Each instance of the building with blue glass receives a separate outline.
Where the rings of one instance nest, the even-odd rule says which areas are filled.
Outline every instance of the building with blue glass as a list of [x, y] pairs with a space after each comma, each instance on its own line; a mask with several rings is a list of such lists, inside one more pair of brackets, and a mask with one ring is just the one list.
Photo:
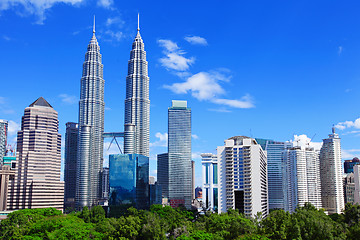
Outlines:
[[203, 185], [202, 187], [203, 191], [202, 195], [203, 207], [204, 207], [209, 210], [214, 212], [218, 212], [218, 162], [217, 155], [215, 155], [211, 153], [203, 153], [202, 155], [201, 153], [202, 161], [202, 167]]
[[110, 208], [117, 205], [128, 204], [140, 209], [148, 209], [150, 200], [149, 195], [149, 157], [138, 154], [114, 154], [109, 156], [109, 181], [110, 191], [109, 202]]
[[360, 162], [359, 158], [356, 157], [351, 160], [345, 160], [344, 163], [344, 172], [348, 174], [349, 173], [353, 173], [354, 171], [353, 172], [353, 167], [358, 164], [360, 164]]

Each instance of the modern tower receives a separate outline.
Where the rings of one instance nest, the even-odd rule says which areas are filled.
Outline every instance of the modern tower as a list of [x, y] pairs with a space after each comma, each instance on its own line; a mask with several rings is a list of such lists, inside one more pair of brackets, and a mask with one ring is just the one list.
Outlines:
[[25, 110], [22, 118], [21, 129], [18, 133], [17, 138], [17, 147], [14, 190], [11, 194], [8, 209], [12, 210], [28, 208], [40, 208], [53, 207], [62, 211], [64, 202], [64, 182], [60, 181], [61, 159], [61, 136], [58, 132], [58, 114], [48, 102], [44, 98], [40, 97], [28, 107]]
[[169, 195], [170, 205], [174, 207], [176, 206], [183, 205], [189, 209], [191, 208], [192, 192], [191, 146], [191, 109], [187, 107], [187, 101], [182, 101], [172, 100], [172, 107], [168, 108], [168, 150], [169, 172]]
[[5, 156], [6, 152], [7, 139], [8, 125], [8, 121], [0, 119], [0, 165], [3, 164], [3, 157]]
[[125, 111], [124, 138], [124, 154], [140, 154], [149, 157], [149, 127], [150, 111], [149, 88], [148, 63], [146, 60], [146, 53], [144, 49], [144, 44], [140, 34], [139, 19], [138, 20], [138, 25], [137, 34], [132, 45], [132, 49], [130, 53], [130, 59], [128, 62], [128, 74], [126, 78], [126, 88]]
[[339, 135], [335, 133], [335, 129], [333, 126], [332, 130], [332, 134], [329, 134], [329, 138], [323, 139], [323, 143], [322, 147], [320, 151], [320, 167], [321, 185], [322, 207], [330, 214], [336, 213], [340, 214], [344, 208], [343, 178], [342, 177], [343, 174], [341, 158], [341, 147]]
[[287, 148], [283, 153], [283, 167], [284, 205], [284, 210], [291, 212], [294, 212], [297, 206], [303, 206], [307, 201], [313, 205], [318, 209], [322, 207], [321, 200], [321, 188], [319, 166], [319, 152], [314, 150], [314, 148], [297, 146], [295, 147]]
[[94, 22], [93, 35], [88, 45], [83, 66], [83, 71], [81, 81], [81, 85], [79, 107], [79, 124], [77, 168], [76, 204], [77, 208], [96, 205], [100, 195], [100, 173], [103, 167], [103, 143], [104, 121], [104, 87], [103, 70], [102, 57], [100, 53], [100, 48], [95, 35], [95, 20]]
[[65, 183], [64, 204], [65, 209], [69, 207], [75, 207], [76, 185], [77, 162], [78, 140], [78, 124], [73, 122], [66, 123], [65, 146], [65, 158], [64, 179]]
[[256, 141], [255, 139], [244, 136], [235, 136], [225, 140], [224, 146], [220, 146], [217, 148], [219, 183], [219, 200], [218, 213], [225, 212], [229, 209], [236, 209], [248, 216], [254, 217], [259, 212], [261, 212], [263, 217], [267, 216], [269, 212], [268, 205], [268, 193], [267, 170], [267, 158], [266, 153]]
[[168, 198], [169, 196], [169, 160], [168, 153], [157, 154], [157, 181], [160, 186], [161, 186], [162, 190], [162, 198]]
[[218, 166], [218, 160], [217, 155], [210, 153], [203, 153], [202, 155], [201, 153], [202, 161], [202, 177], [203, 181], [202, 190], [202, 197], [203, 207], [210, 210], [214, 212], [218, 212], [218, 206], [219, 208], [218, 199], [219, 185]]
[[283, 180], [284, 176], [283, 173], [284, 168], [282, 160], [282, 154], [285, 149], [293, 145], [289, 142], [279, 142], [271, 140], [263, 139], [256, 138], [256, 140], [262, 147], [267, 153], [267, 158], [268, 180], [268, 185], [269, 209], [284, 209], [284, 195]]

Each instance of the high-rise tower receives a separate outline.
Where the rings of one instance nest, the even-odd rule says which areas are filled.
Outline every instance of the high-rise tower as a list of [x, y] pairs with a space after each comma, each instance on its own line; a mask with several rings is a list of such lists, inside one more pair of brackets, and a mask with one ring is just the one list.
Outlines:
[[192, 192], [191, 147], [191, 109], [187, 107], [187, 101], [181, 101], [173, 100], [172, 105], [168, 110], [168, 159], [169, 169], [168, 167], [169, 175], [169, 197], [171, 206], [183, 205], [189, 209], [191, 208]]
[[81, 86], [79, 108], [79, 123], [77, 170], [76, 205], [79, 209], [84, 206], [91, 206], [97, 204], [97, 200], [100, 196], [99, 190], [100, 188], [100, 175], [103, 165], [103, 142], [104, 120], [104, 87], [103, 70], [102, 57], [100, 53], [100, 49], [95, 34], [95, 20], [94, 22], [93, 35], [88, 46], [83, 67], [83, 72], [81, 80]]
[[17, 135], [17, 148], [15, 174], [15, 183], [10, 193], [10, 204], [6, 207], [10, 210], [29, 208], [40, 208], [53, 207], [62, 210], [64, 202], [64, 182], [60, 181], [61, 157], [61, 136], [58, 132], [58, 114], [48, 102], [44, 98], [40, 97], [28, 107], [24, 111], [24, 115], [22, 118], [21, 129]]
[[341, 158], [341, 145], [339, 135], [335, 133], [335, 129], [333, 126], [332, 132], [327, 139], [323, 139], [323, 143], [322, 147], [320, 151], [320, 166], [321, 188], [322, 207], [330, 214], [336, 213], [340, 214], [344, 208], [344, 203], [343, 182], [342, 178], [343, 172]]
[[5, 155], [6, 151], [8, 128], [8, 121], [0, 119], [0, 166], [3, 162], [3, 158]]
[[140, 154], [149, 157], [149, 123], [150, 111], [149, 88], [148, 65], [146, 58], [146, 54], [143, 41], [140, 35], [139, 20], [138, 18], [138, 25], [137, 34], [132, 45], [132, 49], [130, 53], [130, 59], [128, 62], [128, 74], [126, 78], [126, 88], [125, 111], [124, 140], [124, 154]]

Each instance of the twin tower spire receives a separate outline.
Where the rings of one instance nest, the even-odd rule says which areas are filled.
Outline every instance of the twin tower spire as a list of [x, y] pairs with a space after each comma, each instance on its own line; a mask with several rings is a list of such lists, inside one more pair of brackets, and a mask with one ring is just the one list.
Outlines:
[[[77, 169], [76, 196], [76, 204], [77, 208], [97, 205], [100, 197], [100, 173], [103, 167], [103, 155], [104, 111], [105, 107], [104, 98], [104, 86], [102, 56], [100, 52], [100, 48], [95, 35], [95, 17], [94, 15], [93, 34], [88, 46], [83, 65], [83, 74], [81, 80], [81, 85], [79, 107]], [[140, 154], [149, 157], [149, 112], [150, 108], [148, 66], [144, 44], [140, 36], [139, 17], [138, 13], [138, 23], [137, 34], [133, 42], [128, 63], [128, 73], [126, 80], [125, 114], [124, 129], [124, 154]]]

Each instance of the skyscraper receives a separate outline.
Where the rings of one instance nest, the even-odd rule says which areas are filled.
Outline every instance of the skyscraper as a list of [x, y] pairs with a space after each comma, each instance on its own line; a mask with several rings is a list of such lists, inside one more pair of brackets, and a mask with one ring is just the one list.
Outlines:
[[168, 198], [169, 196], [169, 162], [168, 153], [157, 154], [157, 181], [160, 186], [161, 186], [162, 190], [162, 197], [164, 198]]
[[284, 175], [283, 179], [284, 191], [284, 210], [291, 212], [294, 212], [297, 206], [304, 206], [305, 202], [309, 202], [317, 208], [321, 208], [321, 188], [319, 166], [319, 152], [314, 150], [314, 148], [296, 146], [298, 147], [287, 148], [283, 153], [283, 169]]
[[342, 177], [343, 174], [341, 158], [341, 147], [339, 135], [335, 133], [335, 129], [333, 126], [332, 130], [332, 134], [329, 134], [329, 138], [323, 139], [323, 143], [322, 147], [320, 151], [320, 165], [321, 187], [322, 206], [329, 214], [336, 213], [340, 214], [344, 208], [343, 178]]
[[128, 62], [128, 74], [126, 78], [126, 88], [124, 134], [124, 154], [140, 154], [149, 157], [149, 127], [150, 111], [149, 88], [148, 63], [146, 60], [146, 53], [144, 49], [144, 44], [140, 34], [139, 21], [138, 24], [137, 34], [132, 45], [132, 49], [130, 53], [130, 59]]
[[78, 124], [73, 122], [66, 123], [65, 146], [65, 161], [64, 176], [65, 186], [64, 201], [64, 205], [65, 209], [69, 207], [75, 207], [76, 185], [77, 162], [78, 140]]
[[170, 205], [175, 206], [183, 205], [189, 209], [191, 208], [192, 192], [192, 181], [191, 158], [191, 109], [187, 107], [187, 101], [180, 101], [172, 100], [172, 106], [168, 110], [168, 150], [169, 172], [169, 193]]
[[83, 66], [83, 71], [81, 81], [81, 85], [79, 107], [79, 124], [77, 168], [76, 205], [79, 208], [96, 205], [97, 201], [100, 196], [100, 175], [103, 165], [103, 143], [104, 121], [104, 87], [103, 70], [102, 57], [100, 53], [100, 49], [95, 34], [95, 23], [94, 21], [93, 35], [88, 45]]
[[64, 182], [60, 181], [61, 157], [61, 136], [58, 132], [58, 114], [44, 98], [40, 97], [28, 107], [25, 110], [22, 118], [21, 129], [18, 133], [17, 138], [17, 147], [15, 175], [15, 188], [10, 197], [10, 203], [7, 208], [11, 210], [27, 208], [38, 208], [53, 207], [62, 210], [64, 202]]
[[3, 158], [5, 155], [6, 151], [7, 139], [8, 125], [8, 121], [0, 119], [0, 166], [3, 162]]
[[219, 146], [217, 149], [219, 180], [219, 207], [218, 213], [225, 212], [229, 209], [236, 209], [248, 216], [254, 217], [260, 211], [265, 218], [269, 213], [268, 204], [267, 162], [267, 158], [265, 152], [255, 139], [244, 136], [236, 136], [225, 140], [224, 146]]
[[268, 180], [268, 185], [269, 209], [284, 209], [284, 202], [283, 173], [284, 167], [282, 163], [282, 154], [285, 149], [292, 146], [290, 142], [278, 142], [271, 140], [264, 139], [260, 139], [256, 138], [256, 140], [262, 147], [267, 153], [267, 158]]

